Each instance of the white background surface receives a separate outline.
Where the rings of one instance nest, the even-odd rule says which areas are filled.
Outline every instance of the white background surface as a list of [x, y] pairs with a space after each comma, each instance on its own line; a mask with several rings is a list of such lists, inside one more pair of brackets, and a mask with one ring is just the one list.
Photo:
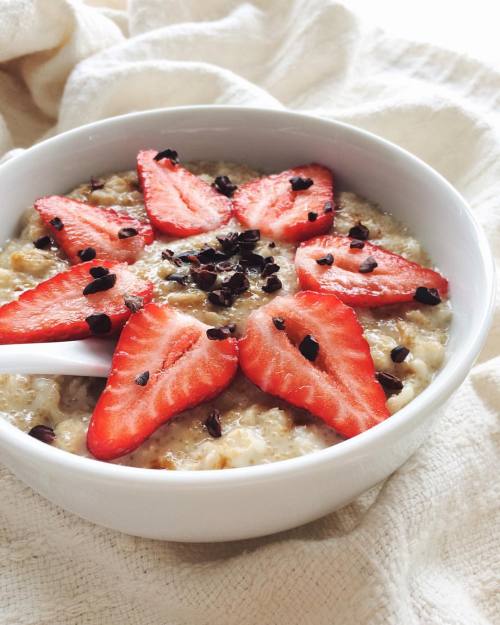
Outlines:
[[345, 0], [345, 4], [355, 10], [366, 20], [385, 29], [395, 35], [433, 43], [459, 51], [475, 57], [496, 67], [500, 68], [500, 2], [496, 0], [375, 0]]

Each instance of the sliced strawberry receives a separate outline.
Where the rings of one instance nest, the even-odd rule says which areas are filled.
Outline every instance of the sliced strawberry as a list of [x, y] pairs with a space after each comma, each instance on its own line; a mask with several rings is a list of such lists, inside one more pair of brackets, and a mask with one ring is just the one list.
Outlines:
[[277, 396], [296, 406], [306, 409], [346, 437], [356, 435], [389, 417], [384, 391], [375, 378], [375, 371], [369, 348], [353, 309], [345, 305], [335, 296], [304, 291], [292, 296], [278, 297], [251, 314], [247, 323], [246, 333], [239, 343], [241, 368], [246, 376], [264, 391]]
[[[239, 187], [233, 199], [235, 213], [240, 222], [249, 228], [258, 229], [264, 234], [278, 240], [297, 242], [326, 232], [333, 226], [333, 179], [331, 171], [325, 167], [317, 164], [310, 164], [287, 170], [279, 174], [267, 176], [251, 181]], [[310, 180], [314, 183], [308, 186]]]
[[137, 157], [138, 174], [144, 196], [146, 210], [151, 221], [157, 229], [171, 236], [184, 237], [212, 230], [227, 222], [231, 218], [232, 208], [231, 201], [203, 180], [169, 158], [154, 159], [158, 153], [154, 150], [140, 151]]
[[210, 340], [207, 336], [208, 326], [188, 315], [178, 312], [166, 305], [161, 306], [151, 303], [134, 315], [126, 325], [120, 337], [112, 362], [112, 370], [105, 389], [99, 399], [92, 416], [87, 439], [88, 448], [95, 457], [104, 460], [111, 460], [135, 449], [159, 427], [177, 413], [216, 396], [229, 384], [236, 372], [238, 361], [236, 339]]
[[133, 217], [106, 207], [94, 206], [62, 196], [49, 196], [41, 198], [35, 202], [35, 207], [47, 228], [73, 264], [96, 258], [131, 263], [135, 262], [145, 245], [153, 242], [153, 232], [150, 224], [138, 220]]
[[[127, 269], [126, 265], [100, 260], [95, 260], [77, 265], [41, 283], [34, 288], [21, 294], [18, 300], [6, 304], [0, 307], [0, 344], [41, 342], [79, 339], [94, 335], [108, 335], [119, 329], [131, 314], [125, 303], [124, 297], [137, 296], [147, 302], [152, 298], [152, 284], [143, 281]], [[90, 274], [90, 270], [100, 267], [95, 274], [101, 276], [98, 280]], [[86, 287], [92, 292], [87, 295], [82, 294]]]
[[[436, 288], [441, 296], [445, 296], [448, 289], [448, 281], [438, 273], [368, 242], [363, 242], [363, 248], [351, 247], [353, 239], [340, 235], [327, 235], [302, 243], [298, 248], [295, 259], [296, 271], [302, 288], [322, 292], [334, 294], [347, 304], [355, 306], [379, 306], [396, 303], [412, 301], [418, 287]], [[324, 261], [329, 253], [334, 257], [331, 264]], [[356, 240], [353, 245], [361, 245]]]

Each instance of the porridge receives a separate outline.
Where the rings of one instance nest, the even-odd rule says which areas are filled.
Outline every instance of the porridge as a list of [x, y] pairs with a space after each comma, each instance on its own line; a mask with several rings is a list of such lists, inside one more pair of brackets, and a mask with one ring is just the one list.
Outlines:
[[[160, 427], [133, 451], [113, 461], [125, 465], [161, 469], [215, 469], [246, 466], [291, 458], [333, 445], [343, 439], [336, 431], [308, 412], [261, 390], [239, 371], [229, 386], [216, 397], [182, 412]], [[248, 254], [238, 260], [245, 263], [246, 289], [228, 305], [215, 305], [211, 294], [217, 286], [202, 288], [192, 257], [208, 249], [219, 249], [232, 233], [241, 233], [246, 230], [234, 217], [215, 230], [181, 238], [157, 235], [128, 269], [138, 277], [153, 284], [153, 301], [170, 306], [216, 328], [235, 324], [234, 337], [244, 336], [248, 315], [279, 296], [293, 295], [300, 289], [294, 263], [296, 244], [277, 240], [263, 234], [253, 244], [252, 252], [280, 270], [268, 274], [254, 267]], [[387, 394], [387, 409], [391, 415], [408, 403], [428, 385], [443, 362], [451, 311], [447, 300], [427, 307], [416, 301], [374, 307], [355, 307], [376, 369], [401, 382], [401, 388]], [[105, 386], [105, 380], [70, 376], [1, 375], [0, 380], [0, 416], [27, 432], [37, 425], [46, 425], [54, 430], [53, 446], [81, 455], [90, 456], [86, 443], [87, 430], [93, 409]], [[41, 250], [32, 243], [49, 234], [38, 213], [31, 208], [25, 216], [20, 236], [8, 242], [0, 252], [0, 305], [14, 300], [23, 292], [69, 268], [65, 255], [52, 241]], [[416, 240], [393, 218], [368, 201], [350, 192], [341, 192], [336, 199], [334, 232], [345, 236], [361, 223], [368, 229], [370, 242], [425, 267], [430, 267], [430, 261]], [[109, 207], [142, 220], [146, 219], [144, 201], [135, 171], [108, 175], [77, 187], [67, 197], [94, 205]], [[211, 184], [215, 176], [228, 176], [237, 186], [258, 177], [258, 173], [240, 165], [202, 162], [185, 166]], [[223, 260], [208, 258], [216, 267], [218, 285], [230, 279], [236, 270]], [[270, 277], [279, 275], [280, 291], [262, 290]], [[211, 432], [207, 419], [215, 413], [217, 433]]]

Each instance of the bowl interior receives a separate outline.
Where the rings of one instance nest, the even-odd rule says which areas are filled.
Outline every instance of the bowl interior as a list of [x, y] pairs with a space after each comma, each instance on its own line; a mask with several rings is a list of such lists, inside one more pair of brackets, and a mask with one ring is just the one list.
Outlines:
[[286, 112], [232, 107], [188, 107], [176, 109], [152, 111], [115, 118], [80, 128], [40, 144], [0, 167], [0, 185], [4, 193], [0, 209], [0, 243], [15, 235], [23, 212], [41, 195], [62, 194], [91, 176], [134, 167], [137, 150], [147, 148], [175, 148], [183, 160], [205, 159], [235, 161], [269, 172], [312, 161], [320, 162], [333, 169], [337, 186], [364, 195], [400, 220], [423, 244], [435, 264], [449, 280], [454, 315], [446, 364], [430, 387], [415, 402], [424, 407], [426, 397], [443, 377], [450, 376], [454, 370], [454, 383], [447, 382], [448, 395], [466, 374], [485, 337], [493, 290], [491, 260], [484, 237], [472, 218], [463, 199], [443, 178], [419, 160], [397, 147], [374, 136], [343, 124]]

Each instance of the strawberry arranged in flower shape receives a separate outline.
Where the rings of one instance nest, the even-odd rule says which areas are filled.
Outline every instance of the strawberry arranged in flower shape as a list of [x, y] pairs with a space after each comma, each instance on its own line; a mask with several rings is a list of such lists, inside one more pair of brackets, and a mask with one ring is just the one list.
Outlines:
[[154, 150], [140, 151], [137, 157], [137, 167], [140, 184], [143, 191], [146, 210], [151, 221], [156, 228], [167, 235], [178, 237], [184, 237], [212, 230], [224, 224], [230, 219], [232, 212], [231, 202], [226, 196], [180, 165], [177, 160], [177, 153], [171, 149], [158, 153]]
[[249, 228], [259, 229], [262, 233], [277, 240], [296, 242], [327, 232], [332, 226], [334, 218], [333, 205], [333, 179], [331, 171], [326, 167], [316, 164], [310, 164], [287, 170], [279, 174], [265, 176], [249, 182], [239, 187], [233, 198], [235, 213], [240, 222]]
[[[244, 374], [263, 390], [313, 414], [347, 438], [356, 435], [387, 419], [386, 393], [402, 390], [402, 380], [387, 372], [376, 373], [367, 340], [351, 306], [378, 306], [415, 300], [427, 304], [438, 304], [448, 291], [448, 283], [440, 274], [367, 242], [369, 230], [361, 223], [351, 229], [350, 236], [327, 234], [334, 222], [333, 179], [330, 169], [318, 164], [305, 165], [250, 181], [237, 188], [227, 176], [218, 176], [212, 186], [180, 165], [175, 150], [143, 150], [137, 155], [137, 167], [147, 212], [155, 228], [172, 237], [184, 237], [214, 230], [227, 222], [233, 213], [248, 230], [217, 237], [222, 245], [220, 271], [232, 265], [234, 288], [224, 295], [222, 287], [217, 289], [216, 250], [209, 247], [198, 253], [186, 253], [192, 272], [168, 276], [185, 286], [190, 277], [207, 295], [211, 304], [230, 308], [236, 295], [250, 288], [247, 272], [260, 271], [265, 294], [280, 290], [282, 284], [277, 275], [281, 267], [273, 259], [253, 252], [261, 233], [276, 240], [299, 243], [294, 262], [302, 291], [295, 295], [279, 296], [250, 314], [243, 339], [234, 339], [235, 323], [213, 329], [191, 316], [165, 305], [152, 304], [153, 285], [138, 278], [124, 263], [135, 263], [145, 245], [154, 241], [151, 226], [123, 213], [58, 196], [42, 197], [34, 205], [51, 234], [75, 266], [22, 294], [18, 300], [0, 307], [0, 343], [20, 343], [84, 338], [92, 335], [107, 336], [125, 326], [119, 338], [107, 384], [93, 412], [87, 439], [88, 449], [98, 459], [111, 460], [134, 450], [164, 423], [181, 412], [217, 396], [231, 383], [239, 363]], [[213, 437], [223, 435], [217, 410], [207, 420]], [[402, 363], [410, 351], [400, 345], [391, 351], [392, 362]], [[37, 248], [48, 248], [52, 238], [45, 236], [33, 242]], [[182, 264], [170, 249], [164, 256]], [[241, 256], [239, 264], [230, 260], [237, 252]]]
[[236, 373], [238, 362], [236, 339], [229, 337], [219, 340], [210, 340], [207, 335], [208, 326], [188, 315], [178, 312], [166, 305], [161, 306], [151, 303], [132, 316], [122, 332], [112, 362], [112, 370], [106, 386], [94, 410], [88, 432], [88, 449], [99, 459], [108, 460], [118, 457], [136, 448], [162, 424], [176, 414], [218, 395], [230, 382]]
[[307, 410], [324, 421], [342, 435], [350, 437], [360, 433], [389, 417], [384, 391], [375, 378], [375, 371], [369, 348], [353, 309], [342, 303], [336, 296], [304, 291], [292, 296], [278, 297], [249, 316], [245, 336], [239, 341], [240, 365], [245, 375], [264, 391], [277, 396], [296, 406]]
[[149, 302], [152, 297], [152, 285], [140, 279], [122, 264], [99, 260], [87, 262], [73, 267], [39, 284], [33, 289], [23, 292], [18, 299], [0, 307], [0, 344], [44, 342], [79, 339], [91, 336], [108, 336], [120, 328], [132, 312], [126, 305], [127, 298], [133, 297], [135, 301]]
[[35, 207], [52, 236], [67, 255], [71, 263], [75, 264], [96, 258], [131, 263], [135, 262], [145, 245], [153, 242], [153, 232], [149, 223], [142, 222], [126, 214], [118, 212], [110, 208], [94, 206], [62, 196], [50, 196], [41, 198], [35, 202]]
[[438, 292], [433, 303], [439, 303], [440, 297], [446, 295], [449, 283], [438, 273], [365, 241], [361, 242], [342, 235], [325, 235], [302, 243], [297, 250], [295, 260], [296, 269], [301, 288], [326, 293], [333, 293], [345, 303], [354, 306], [379, 306], [412, 301], [419, 298], [417, 289], [422, 288], [433, 293]]

